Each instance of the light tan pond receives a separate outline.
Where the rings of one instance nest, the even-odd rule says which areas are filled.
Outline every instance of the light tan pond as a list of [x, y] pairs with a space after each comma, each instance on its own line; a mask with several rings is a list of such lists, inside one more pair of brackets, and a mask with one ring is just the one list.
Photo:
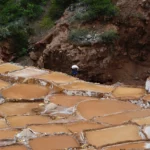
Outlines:
[[95, 98], [80, 96], [70, 96], [62, 94], [58, 94], [56, 95], [52, 95], [54, 96], [50, 97], [50, 101], [56, 104], [58, 104], [65, 107], [72, 107], [76, 105], [78, 103], [85, 100], [93, 99]]
[[24, 146], [20, 145], [11, 145], [13, 146], [4, 147], [0, 147], [0, 150], [26, 150], [28, 149]]
[[125, 150], [136, 149], [139, 150], [137, 149], [142, 150], [146, 150], [147, 149], [148, 150], [150, 147], [150, 142], [135, 142], [131, 143], [120, 144], [113, 146], [102, 149], [103, 150]]
[[138, 88], [124, 87], [119, 87], [115, 89], [112, 94], [113, 94], [114, 97], [122, 99], [139, 99], [142, 95], [143, 97], [145, 93], [145, 89], [143, 88]]
[[15, 103], [7, 102], [9, 103], [5, 103], [1, 105], [0, 106], [0, 113], [4, 114], [8, 116], [17, 115], [22, 115], [28, 113], [32, 113], [32, 109], [34, 108], [38, 108], [39, 107], [39, 103]]
[[112, 115], [104, 117], [99, 117], [94, 120], [99, 122], [106, 123], [113, 125], [121, 124], [125, 122], [129, 122], [128, 121], [133, 119], [136, 118], [140, 118], [148, 116], [150, 116], [150, 110], [148, 109], [144, 110], [134, 111], [121, 113], [114, 115]]
[[150, 94], [149, 94], [145, 96], [143, 98], [144, 101], [150, 101]]
[[146, 118], [141, 118], [133, 119], [132, 122], [134, 122], [140, 125], [150, 125], [150, 117], [144, 117]]
[[34, 131], [36, 132], [47, 133], [52, 134], [61, 132], [65, 133], [69, 133], [69, 130], [63, 125], [52, 124], [50, 125], [33, 125], [28, 127], [30, 128]]
[[73, 77], [72, 77], [62, 73], [56, 72], [51, 72], [53, 73], [46, 74], [36, 77], [36, 78], [45, 80], [49, 82], [54, 82], [60, 84], [65, 83], [72, 82], [78, 79]]
[[40, 98], [47, 95], [49, 93], [49, 89], [46, 87], [34, 84], [17, 84], [9, 88], [2, 91], [2, 94], [5, 98], [10, 99], [33, 99]]
[[64, 135], [62, 136], [57, 136], [43, 137], [35, 139], [30, 141], [29, 144], [33, 150], [50, 150], [63, 149], [73, 147], [71, 148], [76, 147], [80, 146], [79, 145], [79, 144], [73, 137]]
[[0, 80], [0, 91], [3, 87], [4, 88], [10, 85], [9, 83], [2, 80]]
[[76, 122], [78, 123], [74, 123], [66, 125], [66, 126], [70, 131], [80, 133], [78, 132], [82, 132], [84, 130], [92, 129], [96, 129], [101, 128], [106, 126], [100, 124], [88, 122]]
[[32, 77], [36, 76], [41, 75], [48, 72], [48, 71], [37, 69], [33, 67], [27, 67], [27, 68], [17, 71], [7, 74], [10, 76], [19, 77], [21, 77], [25, 78]]
[[9, 63], [5, 63], [5, 64], [0, 65], [0, 73], [4, 73], [18, 70], [23, 69], [23, 68], [24, 67], [13, 64]]
[[131, 141], [141, 140], [141, 138], [139, 134], [139, 127], [134, 125], [124, 125], [122, 126], [112, 127], [110, 128], [99, 130], [92, 131], [86, 132], [86, 136], [89, 143], [98, 147], [103, 146], [109, 144], [113, 144], [118, 142]]
[[8, 127], [6, 123], [5, 119], [0, 119], [0, 129], [3, 128], [7, 128]]
[[89, 119], [90, 119], [96, 116], [101, 116], [108, 115], [116, 113], [121, 112], [132, 110], [136, 110], [140, 109], [140, 107], [128, 102], [117, 101], [111, 100], [93, 100], [91, 101], [87, 101], [79, 103], [78, 107], [77, 105], [77, 110], [84, 118]]
[[75, 90], [79, 91], [77, 90], [89, 91], [93, 91], [103, 93], [108, 93], [113, 92], [111, 91], [115, 88], [113, 86], [109, 86], [94, 84], [95, 83], [81, 82], [72, 82], [74, 83], [62, 86], [64, 88], [68, 90]]
[[8, 121], [11, 127], [24, 127], [29, 124], [45, 124], [49, 122], [49, 117], [43, 116], [16, 116], [12, 117], [8, 117]]
[[15, 130], [0, 130], [0, 140], [5, 139], [13, 139], [14, 137], [19, 131]]

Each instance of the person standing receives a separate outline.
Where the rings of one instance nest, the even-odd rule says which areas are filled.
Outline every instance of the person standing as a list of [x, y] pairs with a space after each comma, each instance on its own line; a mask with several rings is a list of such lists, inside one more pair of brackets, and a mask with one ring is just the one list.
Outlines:
[[72, 65], [71, 70], [72, 68], [72, 76], [75, 76], [75, 78], [78, 74], [79, 68], [77, 65]]

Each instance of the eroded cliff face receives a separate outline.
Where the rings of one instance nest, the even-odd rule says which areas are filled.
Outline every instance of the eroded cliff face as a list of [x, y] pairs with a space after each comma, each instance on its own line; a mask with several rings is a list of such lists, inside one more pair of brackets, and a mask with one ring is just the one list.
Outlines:
[[[71, 18], [74, 16], [76, 10], [72, 11], [67, 10], [62, 17], [48, 35], [43, 39], [35, 44], [35, 51], [31, 52], [30, 55], [31, 59], [35, 62], [36, 65], [54, 70], [61, 71], [70, 74], [70, 68], [72, 64], [77, 64], [80, 68], [80, 72], [79, 77], [86, 80], [103, 83], [108, 83], [123, 82], [127, 84], [143, 84], [146, 78], [150, 73], [150, 51], [149, 53], [150, 46], [150, 0], [119, 0], [115, 1], [116, 5], [120, 8], [120, 12], [118, 16], [108, 21], [107, 18], [103, 19], [96, 20], [92, 22], [86, 23], [70, 23]], [[119, 35], [119, 37], [113, 44], [99, 43], [92, 41], [90, 45], [87, 46], [74, 44], [68, 40], [69, 32], [74, 28], [79, 29], [83, 29], [87, 28], [96, 31], [97, 33], [101, 33], [107, 30], [111, 29], [116, 30]], [[90, 38], [89, 36], [86, 38]]]

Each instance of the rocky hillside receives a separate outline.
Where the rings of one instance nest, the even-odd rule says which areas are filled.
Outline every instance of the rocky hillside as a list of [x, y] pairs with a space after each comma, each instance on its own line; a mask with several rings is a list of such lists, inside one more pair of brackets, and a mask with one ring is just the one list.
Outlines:
[[[82, 0], [88, 4], [87, 6], [81, 1], [71, 0], [73, 1], [63, 0], [64, 1], [54, 0], [51, 6], [49, 0], [47, 6], [43, 6], [44, 12], [40, 18], [40, 20], [30, 22], [28, 26], [29, 28], [34, 29], [36, 34], [30, 36], [28, 40], [29, 47], [16, 47], [19, 51], [19, 55], [29, 51], [31, 61], [28, 56], [19, 58], [18, 62], [22, 62], [22, 64], [26, 64], [30, 62], [37, 66], [64, 72], [70, 74], [70, 68], [72, 64], [77, 64], [80, 68], [80, 72], [79, 77], [84, 80], [109, 84], [111, 83], [122, 82], [126, 84], [138, 84], [140, 85], [145, 83], [145, 79], [150, 75], [150, 59], [149, 55], [150, 39], [150, 0], [113, 0], [111, 4], [109, 4], [111, 0], [95, 1], [97, 7], [91, 4], [89, 0]], [[12, 61], [16, 56], [15, 48], [12, 38], [8, 38], [0, 42], [0, 58], [6, 61]], [[55, 22], [56, 19], [60, 17], [63, 11], [67, 7], [68, 7], [60, 19]], [[18, 40], [15, 41], [19, 44], [20, 36], [15, 36]], [[101, 6], [101, 2], [105, 2], [102, 6], [106, 6], [104, 10]], [[91, 9], [88, 10], [88, 5], [92, 5]], [[40, 27], [42, 26], [46, 27], [46, 29]], [[70, 3], [74, 3], [73, 4], [69, 6]]]
[[143, 84], [146, 78], [150, 73], [150, 56], [149, 58], [150, 52], [149, 53], [150, 43], [150, 0], [115, 0], [114, 3], [119, 9], [119, 12], [117, 16], [111, 18], [107, 17], [100, 17], [97, 19], [90, 21], [80, 21], [76, 19], [77, 13], [82, 12], [84, 8], [83, 6], [79, 4], [71, 7], [66, 10], [64, 14], [47, 36], [35, 44], [35, 50], [30, 53], [30, 57], [39, 67], [43, 67], [67, 73], [70, 73], [70, 67], [73, 63], [79, 65], [80, 69], [80, 78], [94, 82], [107, 83], [123, 82], [127, 84]]

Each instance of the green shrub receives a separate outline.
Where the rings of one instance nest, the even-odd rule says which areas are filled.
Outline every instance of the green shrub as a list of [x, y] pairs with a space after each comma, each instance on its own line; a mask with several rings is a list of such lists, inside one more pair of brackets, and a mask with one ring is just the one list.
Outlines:
[[90, 32], [88, 30], [84, 29], [75, 29], [71, 31], [69, 35], [69, 41], [70, 41], [75, 44], [82, 44], [82, 42], [88, 34]]
[[43, 28], [50, 28], [54, 26], [54, 21], [51, 20], [53, 19], [49, 18], [51, 17], [45, 16], [40, 23], [40, 26]]
[[118, 38], [118, 34], [117, 31], [113, 30], [108, 30], [110, 31], [105, 31], [101, 36], [103, 42], [108, 43], [114, 43], [112, 42]]
[[71, 4], [76, 2], [78, 0], [52, 0], [51, 3], [51, 5], [49, 11], [49, 16], [50, 16], [52, 20], [56, 20], [60, 18], [62, 15], [65, 9]]
[[112, 0], [79, 0], [85, 5], [86, 9], [86, 11], [85, 12], [77, 13], [76, 18], [80, 20], [82, 20], [82, 19], [86, 21], [87, 21], [91, 20], [96, 19], [101, 16], [105, 16], [112, 17], [118, 14], [118, 8], [110, 1]]

